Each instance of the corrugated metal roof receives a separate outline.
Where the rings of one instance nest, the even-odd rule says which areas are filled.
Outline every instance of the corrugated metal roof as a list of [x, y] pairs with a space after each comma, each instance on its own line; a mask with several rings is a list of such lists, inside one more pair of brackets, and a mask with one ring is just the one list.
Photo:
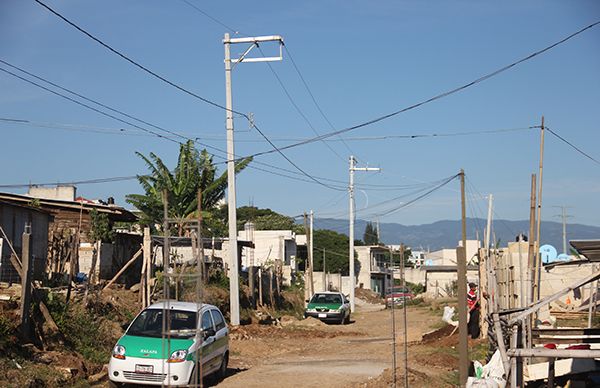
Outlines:
[[586, 257], [589, 261], [600, 262], [600, 240], [571, 240], [570, 245], [580, 254]]

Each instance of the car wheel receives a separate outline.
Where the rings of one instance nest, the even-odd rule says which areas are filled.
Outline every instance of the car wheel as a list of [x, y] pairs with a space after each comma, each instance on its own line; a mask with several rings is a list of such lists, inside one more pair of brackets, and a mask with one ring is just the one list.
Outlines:
[[345, 324], [349, 324], [350, 322], [350, 314], [348, 314], [345, 318], [344, 322]]
[[227, 370], [228, 364], [229, 353], [227, 352], [226, 351], [222, 359], [220, 367], [217, 373], [217, 377], [221, 380], [225, 378]]

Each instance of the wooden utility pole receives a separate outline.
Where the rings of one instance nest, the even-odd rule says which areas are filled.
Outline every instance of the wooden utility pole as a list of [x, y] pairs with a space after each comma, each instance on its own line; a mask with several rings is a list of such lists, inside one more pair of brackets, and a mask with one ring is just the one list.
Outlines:
[[467, 322], [467, 291], [466, 256], [466, 214], [465, 191], [465, 177], [464, 170], [461, 169], [460, 175], [461, 189], [461, 208], [462, 230], [462, 247], [457, 248], [457, 258], [458, 270], [457, 274], [458, 290], [458, 303], [459, 325], [459, 367], [460, 385], [465, 386], [468, 376], [468, 370], [469, 362], [468, 355]]
[[21, 322], [21, 332], [25, 338], [29, 338], [31, 333], [30, 311], [31, 299], [32, 294], [31, 293], [32, 288], [31, 283], [31, 272], [32, 267], [31, 258], [31, 225], [26, 225], [22, 237], [22, 253], [21, 258], [22, 262], [21, 281], [21, 288], [22, 286], [20, 312]]
[[541, 121], [540, 150], [539, 175], [537, 205], [537, 217], [536, 222], [537, 222], [534, 258], [535, 256], [535, 274], [534, 272], [535, 280], [535, 292], [533, 298], [537, 301], [540, 297], [540, 287], [541, 257], [539, 253], [540, 245], [541, 218], [542, 200], [542, 187], [543, 169], [544, 147], [544, 135], [545, 131], [544, 122], [544, 116], [542, 116]]
[[[535, 211], [536, 205], [536, 174], [531, 174], [530, 212], [529, 238], [528, 245], [528, 263], [527, 280], [528, 284], [527, 291], [528, 291], [527, 298], [527, 305], [529, 305], [533, 302], [535, 293], [537, 288], [534, 283], [536, 263], [535, 236], [536, 215]], [[531, 319], [528, 318], [527, 324], [528, 328], [527, 345], [530, 346], [530, 339]]]

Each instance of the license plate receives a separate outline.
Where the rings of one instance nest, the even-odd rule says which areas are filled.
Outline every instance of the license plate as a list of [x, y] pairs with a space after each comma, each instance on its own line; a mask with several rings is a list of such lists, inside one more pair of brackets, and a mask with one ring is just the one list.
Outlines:
[[320, 318], [326, 318], [327, 316], [327, 314], [323, 313], [319, 313], [318, 316]]
[[151, 365], [138, 365], [136, 364], [135, 368], [135, 372], [138, 373], [153, 373], [153, 366]]

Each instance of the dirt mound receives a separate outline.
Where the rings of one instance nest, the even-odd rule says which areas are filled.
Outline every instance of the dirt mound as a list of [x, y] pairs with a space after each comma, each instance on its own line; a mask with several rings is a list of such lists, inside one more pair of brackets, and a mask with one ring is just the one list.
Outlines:
[[355, 291], [355, 297], [363, 300], [369, 303], [374, 304], [384, 304], [384, 300], [383, 299], [378, 293], [362, 288], [356, 288]]
[[436, 345], [445, 346], [452, 346], [458, 344], [458, 330], [454, 331], [455, 327], [451, 325], [447, 325], [441, 328], [424, 334], [422, 338], [423, 343], [427, 344], [435, 342]]
[[[368, 388], [386, 388], [393, 386], [394, 378], [392, 371], [392, 369], [387, 368], [379, 377], [369, 380], [368, 382], [355, 385], [355, 387]], [[432, 384], [433, 382], [425, 373], [409, 368], [408, 371], [408, 378], [409, 386], [417, 386], [440, 387], [446, 385], [440, 385]], [[404, 368], [398, 367], [396, 370], [396, 385], [399, 386], [403, 385], [404, 379]]]
[[319, 327], [298, 325], [301, 321], [296, 324], [283, 327], [275, 325], [267, 325], [253, 324], [234, 327], [230, 329], [230, 338], [233, 340], [238, 340], [242, 341], [247, 340], [274, 339], [309, 338], [332, 338], [340, 336], [360, 336], [364, 335], [363, 333], [347, 331], [342, 331], [316, 320], [319, 322]]

